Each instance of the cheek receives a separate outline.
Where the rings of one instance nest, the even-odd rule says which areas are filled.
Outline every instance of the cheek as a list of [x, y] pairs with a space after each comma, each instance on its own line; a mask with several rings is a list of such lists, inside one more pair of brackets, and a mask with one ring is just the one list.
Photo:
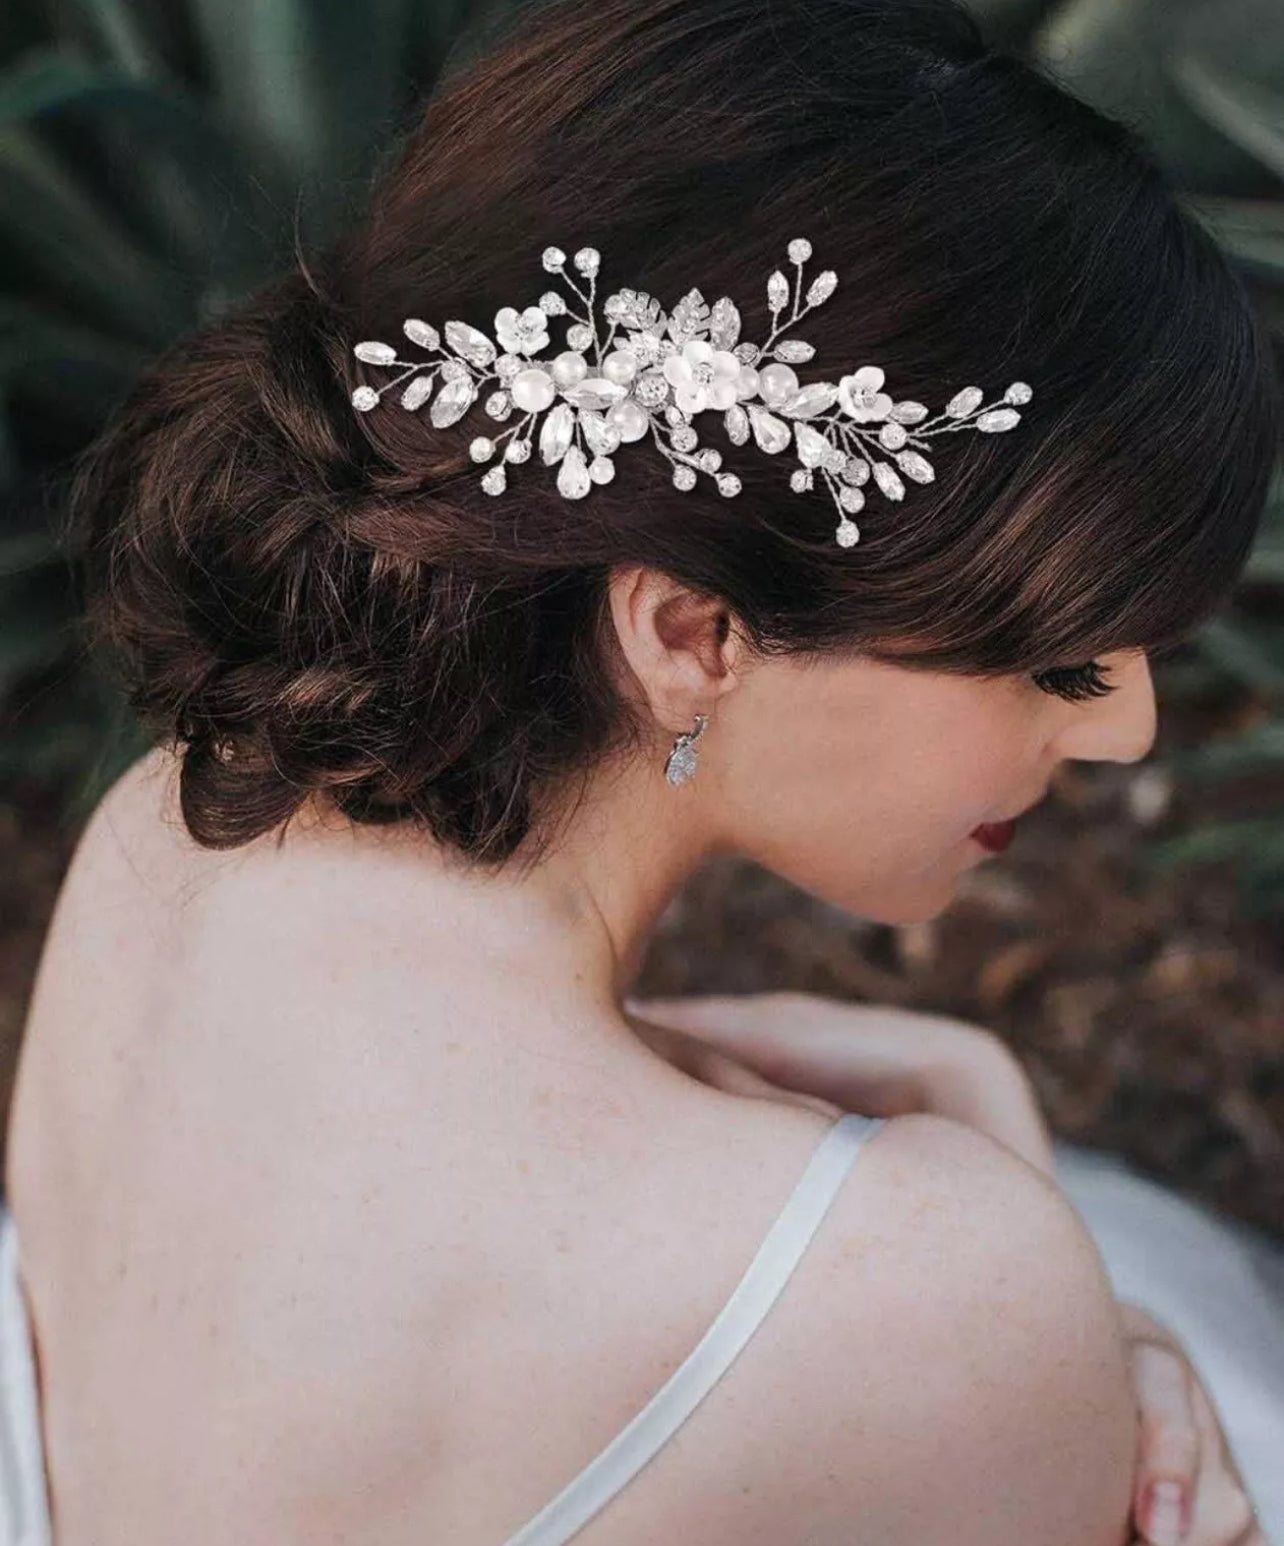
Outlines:
[[887, 877], [928, 872], [974, 853], [967, 835], [981, 822], [994, 819], [1029, 791], [1034, 753], [1028, 718], [981, 694], [969, 695], [952, 682], [932, 691], [912, 680], [905, 691], [854, 704], [799, 683], [793, 699], [777, 702], [774, 715], [753, 715], [748, 742], [738, 738], [733, 780], [737, 824], [771, 850], [773, 868], [792, 860], [822, 867], [831, 855], [835, 865], [849, 867], [858, 856], [862, 871]]

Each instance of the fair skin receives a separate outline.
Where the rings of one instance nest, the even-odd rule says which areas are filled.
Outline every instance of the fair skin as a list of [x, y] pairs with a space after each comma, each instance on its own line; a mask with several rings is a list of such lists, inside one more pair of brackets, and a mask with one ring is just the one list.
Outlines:
[[[706, 856], [740, 851], [848, 911], [894, 923], [929, 918], [949, 904], [960, 874], [988, 857], [966, 834], [1036, 801], [1062, 759], [1135, 761], [1152, 745], [1155, 708], [1144, 654], [1104, 656], [1115, 694], [1072, 705], [1019, 678], [986, 681], [854, 662], [754, 661], [716, 614], [661, 575], [639, 568], [613, 576], [610, 610], [633, 692], [657, 727], [651, 752], [602, 770], [555, 851], [523, 878], [472, 873], [405, 829], [349, 829], [314, 803], [286, 833], [226, 854], [196, 849], [177, 822], [168, 754], [145, 758], [99, 807], [63, 889], [32, 1004], [11, 1115], [6, 1181], [34, 1313], [58, 1546], [345, 1541], [498, 1546], [616, 1434], [693, 1346], [726, 1299], [829, 1123], [816, 1110], [711, 1088], [659, 1055], [621, 1008], [660, 912]], [[1090, 1242], [1049, 1179], [995, 1140], [942, 1117], [903, 1116], [871, 1141], [762, 1332], [676, 1438], [576, 1539], [585, 1546], [681, 1539], [699, 1546], [1069, 1546], [1120, 1546], [1127, 1537], [1136, 1419], [1111, 1296]], [[699, 712], [711, 715], [694, 781], [674, 791], [661, 776], [668, 744]]]

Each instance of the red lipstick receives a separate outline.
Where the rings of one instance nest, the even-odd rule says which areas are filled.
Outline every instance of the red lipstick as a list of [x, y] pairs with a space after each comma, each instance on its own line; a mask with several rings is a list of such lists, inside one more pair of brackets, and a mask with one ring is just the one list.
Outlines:
[[1015, 819], [979, 826], [969, 835], [988, 851], [998, 853], [1007, 848], [1013, 839], [1016, 827]]

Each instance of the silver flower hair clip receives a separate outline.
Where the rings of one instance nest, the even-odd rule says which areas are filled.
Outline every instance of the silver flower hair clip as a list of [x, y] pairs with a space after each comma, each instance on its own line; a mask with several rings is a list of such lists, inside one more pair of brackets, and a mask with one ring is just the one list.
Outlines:
[[[702, 472], [715, 477], [720, 493], [734, 497], [743, 486], [714, 447], [700, 448], [693, 417], [718, 410], [731, 443], [741, 447], [752, 435], [759, 450], [776, 456], [793, 445], [799, 465], [789, 476], [792, 490], [803, 495], [821, 478], [840, 514], [835, 540], [846, 548], [860, 540], [854, 517], [863, 507], [870, 477], [887, 500], [904, 498], [903, 476], [921, 484], [934, 481], [935, 469], [922, 453], [933, 436], [968, 428], [989, 432], [1007, 431], [1021, 421], [1016, 406], [1032, 400], [1031, 386], [1013, 381], [999, 401], [985, 406], [981, 388], [965, 386], [934, 419], [923, 404], [884, 393], [884, 370], [866, 364], [835, 382], [800, 383], [793, 367], [813, 359], [811, 343], [779, 337], [834, 294], [838, 276], [827, 269], [811, 280], [802, 309], [802, 270], [813, 248], [802, 237], [787, 244], [795, 272], [790, 313], [790, 282], [779, 268], [767, 280], [767, 300], [774, 328], [763, 345], [740, 341], [741, 313], [727, 296], [710, 307], [694, 288], [666, 315], [657, 299], [625, 288], [605, 300], [602, 338], [595, 309], [600, 253], [588, 246], [574, 253], [574, 268], [589, 281], [587, 294], [566, 271], [566, 255], [554, 246], [543, 251], [542, 267], [561, 278], [586, 308], [583, 316], [551, 289], [522, 311], [505, 305], [493, 319], [497, 342], [460, 320], [444, 323], [445, 349], [436, 328], [413, 317], [402, 324], [407, 338], [442, 357], [418, 362], [398, 359], [396, 348], [379, 341], [360, 342], [352, 352], [365, 363], [406, 368], [379, 390], [365, 384], [352, 391], [352, 405], [364, 413], [377, 406], [382, 393], [413, 377], [400, 395], [401, 406], [414, 412], [428, 404], [432, 426], [444, 429], [465, 416], [488, 381], [497, 383], [484, 402], [487, 415], [502, 423], [519, 410], [523, 417], [497, 437], [477, 436], [469, 451], [476, 463], [495, 462], [479, 481], [495, 496], [507, 489], [506, 464], [528, 461], [537, 424], [539, 453], [546, 466], [558, 465], [557, 488], [566, 499], [580, 499], [615, 476], [613, 457], [622, 444], [651, 436], [673, 468], [674, 487], [689, 492]], [[569, 316], [564, 349], [545, 361], [551, 319]]]

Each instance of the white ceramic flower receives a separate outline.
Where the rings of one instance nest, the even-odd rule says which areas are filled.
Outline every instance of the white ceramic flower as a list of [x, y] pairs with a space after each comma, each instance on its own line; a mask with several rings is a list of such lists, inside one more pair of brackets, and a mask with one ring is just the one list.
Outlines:
[[839, 403], [844, 412], [860, 423], [886, 419], [893, 406], [893, 398], [881, 390], [886, 375], [880, 367], [866, 366], [860, 368], [853, 374], [841, 378], [839, 386]]
[[505, 352], [530, 357], [549, 345], [548, 314], [541, 307], [533, 305], [519, 313], [512, 305], [501, 308], [495, 315], [495, 331], [501, 347]]
[[665, 359], [662, 367], [664, 376], [674, 388], [677, 406], [685, 413], [695, 414], [711, 408], [725, 411], [737, 401], [742, 362], [730, 351], [716, 350], [706, 340], [694, 339], [685, 343], [680, 352], [675, 352]]

